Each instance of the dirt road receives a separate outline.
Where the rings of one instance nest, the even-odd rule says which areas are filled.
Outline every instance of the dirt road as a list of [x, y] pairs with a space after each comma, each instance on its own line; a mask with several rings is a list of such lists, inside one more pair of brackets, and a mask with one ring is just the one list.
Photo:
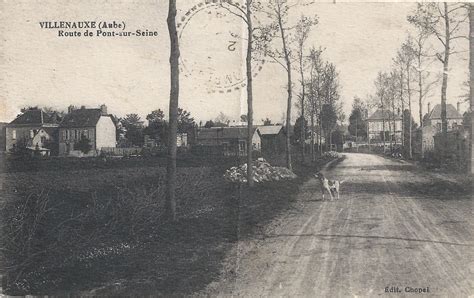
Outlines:
[[406, 291], [426, 291], [432, 296], [466, 297], [474, 295], [473, 262], [473, 246], [472, 185], [460, 185], [443, 177], [420, 170], [408, 163], [365, 154], [346, 154], [344, 160], [334, 168], [325, 170], [327, 176], [345, 181], [341, 188], [342, 196], [339, 201], [321, 201], [319, 182], [312, 178], [301, 188], [298, 200], [291, 212], [275, 220], [257, 238], [240, 240], [238, 247], [229, 258], [221, 280], [210, 285], [205, 294], [227, 296], [252, 296], [277, 297], [281, 296], [328, 297], [362, 297], [383, 295], [398, 290], [397, 296], [409, 296], [416, 293]]

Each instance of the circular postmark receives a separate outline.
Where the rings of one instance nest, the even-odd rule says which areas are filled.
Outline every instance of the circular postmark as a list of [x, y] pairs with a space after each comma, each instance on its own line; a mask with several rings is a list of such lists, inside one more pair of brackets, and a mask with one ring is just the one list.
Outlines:
[[[245, 21], [237, 15], [246, 9], [244, 5], [226, 0], [202, 0], [186, 11], [183, 16], [179, 17], [177, 24], [181, 55], [180, 60], [180, 70], [186, 78], [192, 79], [194, 83], [204, 87], [208, 93], [229, 93], [233, 91], [237, 91], [246, 86], [246, 73], [245, 62], [247, 50], [247, 29]], [[252, 76], [255, 77], [261, 70], [265, 62], [265, 54], [254, 50], [252, 54]], [[230, 9], [236, 10], [233, 14]]]

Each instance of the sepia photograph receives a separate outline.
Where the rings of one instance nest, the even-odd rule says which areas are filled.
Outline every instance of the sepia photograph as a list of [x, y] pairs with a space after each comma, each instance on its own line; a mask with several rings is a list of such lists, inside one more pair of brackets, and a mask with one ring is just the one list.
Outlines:
[[473, 212], [474, 158], [473, 152], [474, 4], [469, 2], [296, 0], [0, 0], [0, 297], [24, 296], [31, 297], [358, 297], [395, 296], [474, 297], [474, 225]]

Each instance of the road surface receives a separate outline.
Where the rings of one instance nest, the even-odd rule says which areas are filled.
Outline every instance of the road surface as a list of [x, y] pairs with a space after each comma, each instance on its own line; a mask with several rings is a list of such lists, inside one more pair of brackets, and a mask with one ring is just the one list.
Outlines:
[[279, 297], [283, 296], [324, 297], [366, 297], [385, 295], [398, 290], [397, 296], [411, 296], [425, 290], [431, 296], [467, 297], [474, 295], [473, 262], [473, 249], [472, 185], [463, 185], [461, 181], [451, 181], [440, 174], [432, 174], [418, 169], [406, 162], [386, 159], [377, 155], [355, 154], [345, 154], [345, 159], [334, 168], [325, 170], [326, 176], [345, 181], [341, 188], [342, 195], [340, 201], [321, 201], [319, 182], [312, 179], [302, 186], [296, 203], [291, 212], [276, 219], [266, 227], [265, 231], [254, 238], [241, 240], [226, 264], [221, 280], [209, 285], [206, 294], [224, 296]]

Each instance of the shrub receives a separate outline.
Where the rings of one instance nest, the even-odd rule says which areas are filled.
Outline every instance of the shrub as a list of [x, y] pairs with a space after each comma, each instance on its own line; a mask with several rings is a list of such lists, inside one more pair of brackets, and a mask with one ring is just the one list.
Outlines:
[[74, 149], [76, 150], [80, 150], [82, 153], [87, 154], [91, 151], [92, 147], [91, 143], [89, 139], [85, 137], [82, 137], [78, 142], [74, 144]]

